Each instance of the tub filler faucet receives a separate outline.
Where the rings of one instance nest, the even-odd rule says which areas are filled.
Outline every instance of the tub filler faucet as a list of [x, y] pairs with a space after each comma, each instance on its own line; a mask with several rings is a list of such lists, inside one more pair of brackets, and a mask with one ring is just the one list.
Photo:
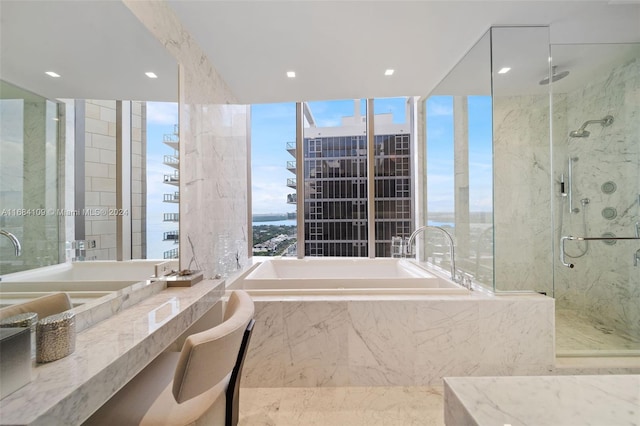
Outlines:
[[4, 230], [0, 230], [0, 235], [2, 235], [8, 238], [12, 243], [14, 247], [15, 251], [15, 256], [17, 257], [21, 256], [22, 252], [21, 244], [16, 236], [10, 232]]
[[457, 283], [461, 281], [457, 275], [455, 261], [455, 251], [454, 242], [452, 236], [443, 228], [438, 226], [434, 226], [426, 225], [418, 228], [411, 234], [405, 248], [407, 258], [413, 254], [414, 243], [415, 239], [420, 232], [425, 232], [430, 229], [436, 230], [442, 233], [446, 238], [449, 245], [449, 251], [451, 262], [450, 264], [451, 280]]

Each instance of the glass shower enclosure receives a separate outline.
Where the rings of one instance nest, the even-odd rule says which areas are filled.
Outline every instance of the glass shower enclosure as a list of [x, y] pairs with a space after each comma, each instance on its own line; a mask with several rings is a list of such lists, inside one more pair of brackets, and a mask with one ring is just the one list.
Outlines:
[[[556, 299], [556, 350], [558, 356], [638, 356], [640, 347], [640, 44], [557, 45], [550, 42], [549, 27], [492, 27], [423, 102], [419, 122], [424, 126], [426, 181], [417, 191], [428, 198], [418, 211], [421, 222], [445, 227], [454, 237], [458, 271], [472, 277], [474, 284], [498, 294], [537, 292]], [[424, 259], [447, 269], [449, 261], [445, 244], [428, 235]]]
[[640, 44], [551, 45], [552, 71], [551, 97], [552, 121], [554, 243], [556, 254], [554, 261], [554, 295], [556, 299], [557, 355], [640, 355], [640, 63]]
[[65, 162], [60, 153], [60, 142], [63, 129], [63, 108], [57, 103], [0, 80], [0, 228], [16, 236], [22, 247], [22, 254], [18, 257], [10, 240], [0, 236], [0, 275], [59, 263], [64, 248], [59, 235], [62, 216], [58, 214], [59, 201], [62, 193], [59, 188], [59, 169]]

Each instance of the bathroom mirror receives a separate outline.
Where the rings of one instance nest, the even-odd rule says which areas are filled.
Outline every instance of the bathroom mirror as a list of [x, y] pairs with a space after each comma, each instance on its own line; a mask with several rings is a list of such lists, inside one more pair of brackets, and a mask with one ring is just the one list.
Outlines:
[[[101, 213], [84, 217], [84, 234], [80, 233], [79, 217], [74, 215], [79, 206], [93, 212], [98, 207], [117, 213], [121, 207], [107, 183], [118, 180], [123, 188], [130, 181], [131, 204], [142, 209], [144, 188], [143, 169], [144, 145], [133, 146], [128, 166], [121, 164], [111, 144], [120, 125], [115, 118], [119, 107], [128, 105], [129, 112], [121, 115], [131, 121], [131, 140], [144, 140], [143, 107], [145, 101], [177, 101], [178, 86], [176, 61], [122, 2], [0, 2], [0, 45], [2, 60], [0, 64], [0, 95], [3, 107], [0, 141], [1, 182], [0, 209], [19, 209], [18, 214], [35, 207], [34, 215], [55, 208], [56, 214], [43, 217], [0, 217], [0, 226], [15, 231], [22, 244], [22, 255], [16, 258], [11, 242], [3, 237], [0, 243], [0, 276], [12, 272], [63, 262], [65, 258], [65, 242], [78, 238], [96, 240], [95, 235], [105, 239], [96, 244], [115, 247], [116, 235], [101, 222]], [[139, 216], [131, 217], [130, 241], [143, 239], [144, 235]], [[33, 150], [27, 143], [39, 139], [39, 150]], [[110, 248], [107, 259], [115, 260], [118, 253]], [[147, 72], [154, 72], [157, 78], [149, 78]], [[76, 161], [84, 156], [84, 163]], [[137, 190], [139, 198], [132, 198]]]

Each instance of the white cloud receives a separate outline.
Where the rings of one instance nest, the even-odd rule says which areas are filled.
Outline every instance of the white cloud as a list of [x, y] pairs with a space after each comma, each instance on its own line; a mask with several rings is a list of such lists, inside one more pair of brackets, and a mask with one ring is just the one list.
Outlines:
[[173, 125], [178, 123], [178, 103], [158, 102], [147, 102], [147, 122], [149, 123], [167, 125]]
[[450, 103], [443, 103], [432, 99], [427, 102], [427, 116], [449, 116], [453, 115], [453, 109]]

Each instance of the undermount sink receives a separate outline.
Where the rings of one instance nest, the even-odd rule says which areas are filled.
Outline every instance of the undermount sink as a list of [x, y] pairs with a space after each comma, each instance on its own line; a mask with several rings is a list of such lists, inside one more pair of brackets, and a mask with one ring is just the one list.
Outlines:
[[160, 260], [133, 260], [131, 261], [92, 261], [67, 263], [49, 266], [5, 275], [1, 277], [1, 282], [32, 282], [55, 281], [98, 281], [102, 282], [109, 281], [139, 281], [148, 279], [155, 274], [155, 265], [163, 261]]
[[46, 281], [26, 281], [0, 282], [0, 293], [3, 294], [10, 292], [53, 292], [61, 291], [65, 292], [88, 291], [116, 291], [134, 284], [141, 280], [117, 281], [107, 281], [101, 280], [91, 281], [87, 280], [79, 281]]
[[[0, 291], [0, 308], [28, 302], [33, 299], [53, 293], [52, 291], [13, 292]], [[67, 292], [74, 307], [85, 305], [103, 297], [111, 295], [114, 292], [108, 291], [75, 291], [71, 292]]]
[[61, 291], [69, 294], [74, 307], [71, 311], [76, 314], [76, 328], [78, 332], [123, 310], [166, 288], [166, 282], [151, 280], [155, 272], [155, 266], [162, 260], [136, 260], [132, 261], [92, 261], [60, 264], [2, 276], [0, 283], [0, 307], [21, 303], [48, 294]]

